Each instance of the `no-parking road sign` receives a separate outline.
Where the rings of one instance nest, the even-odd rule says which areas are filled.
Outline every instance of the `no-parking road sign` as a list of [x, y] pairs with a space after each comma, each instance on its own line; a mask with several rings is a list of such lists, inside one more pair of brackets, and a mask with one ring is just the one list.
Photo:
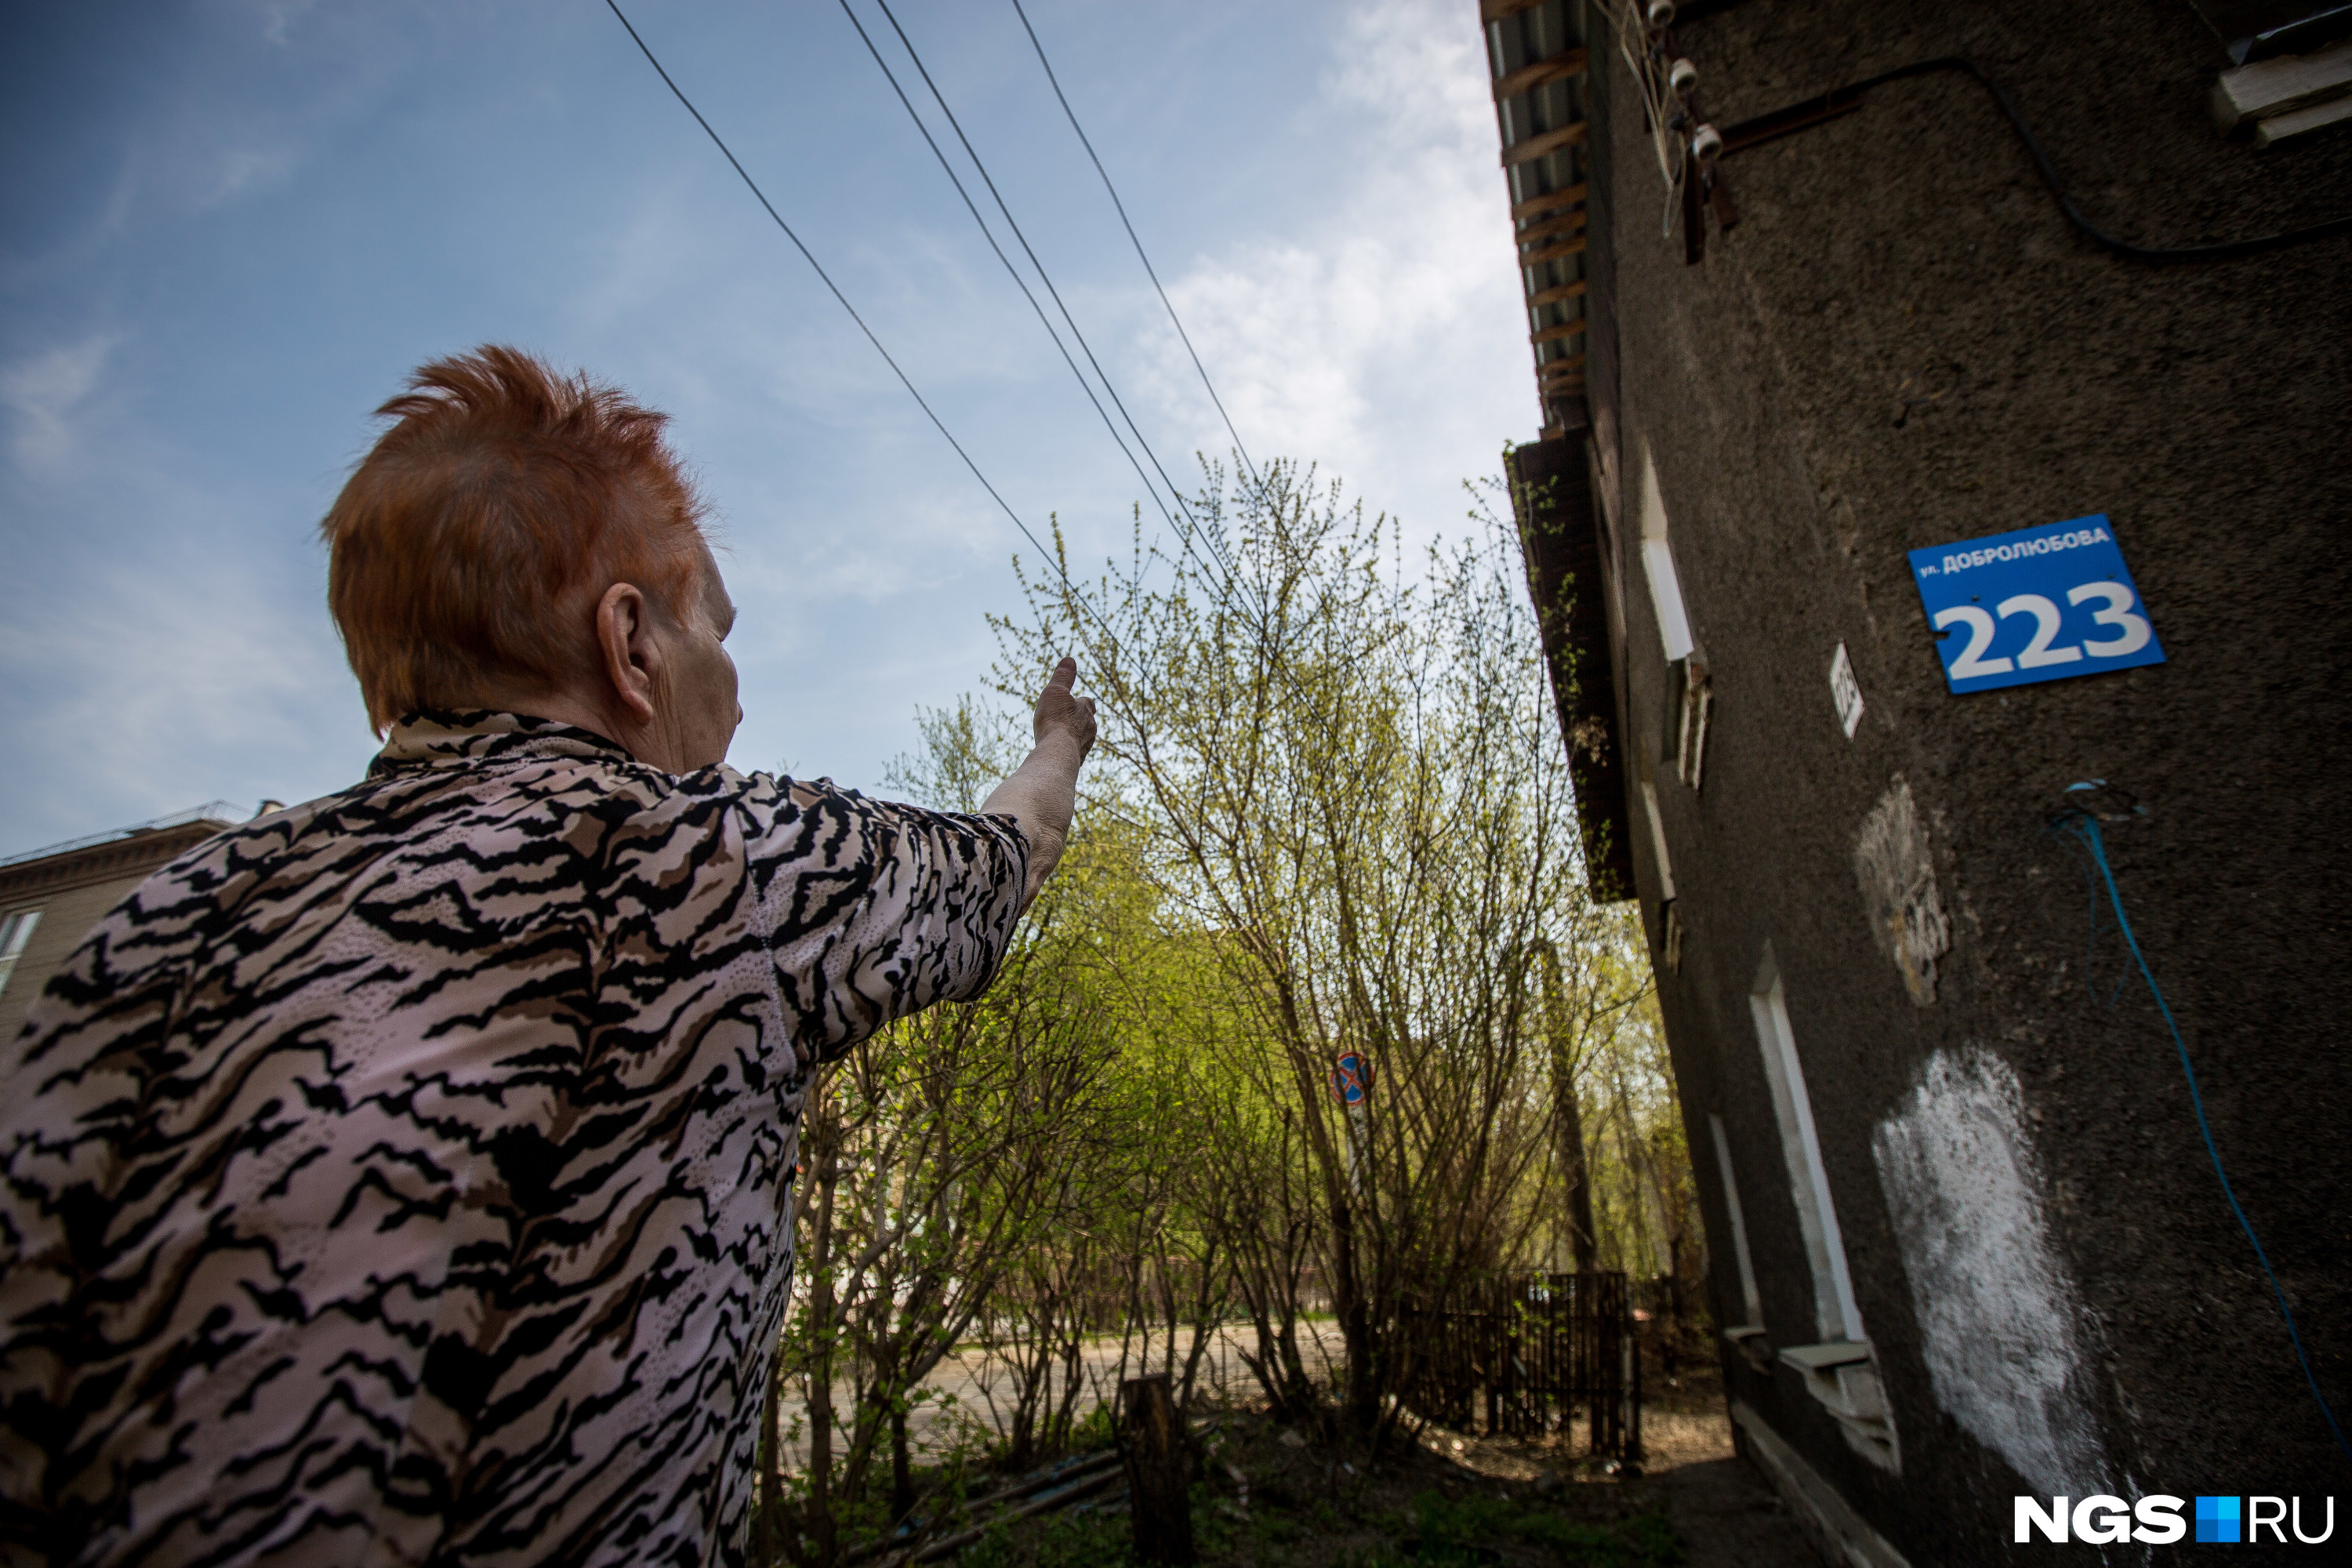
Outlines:
[[1366, 1103], [1375, 1073], [1370, 1057], [1359, 1052], [1347, 1050], [1338, 1057], [1330, 1074], [1330, 1083], [1335, 1097], [1344, 1105], [1353, 1107]]

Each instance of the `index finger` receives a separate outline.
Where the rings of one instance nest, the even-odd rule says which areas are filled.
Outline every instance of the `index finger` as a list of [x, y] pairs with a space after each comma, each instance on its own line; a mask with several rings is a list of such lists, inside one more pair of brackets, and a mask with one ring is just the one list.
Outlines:
[[1074, 686], [1076, 671], [1076, 666], [1074, 657], [1065, 656], [1055, 666], [1045, 686], [1049, 691], [1057, 687], [1066, 691]]

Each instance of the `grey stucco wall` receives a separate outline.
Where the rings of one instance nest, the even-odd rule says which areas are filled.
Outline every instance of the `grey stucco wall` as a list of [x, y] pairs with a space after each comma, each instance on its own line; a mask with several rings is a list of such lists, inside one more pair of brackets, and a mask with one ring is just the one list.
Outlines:
[[[2081, 1472], [2080, 1490], [2326, 1494], [2344, 1476], [2261, 1275], [2205, 1159], [2171, 1040], [2111, 931], [2098, 945], [2099, 1001], [2085, 980], [2092, 902], [2081, 867], [2043, 827], [2069, 783], [2105, 777], [2147, 808], [2105, 829], [2126, 908], [2196, 1058], [2216, 1140], [2292, 1301], [2330, 1402], [2352, 1406], [2352, 1072], [2336, 1020], [2344, 1015], [2344, 536], [2352, 508], [2352, 240], [2337, 238], [2245, 260], [2161, 268], [2114, 258], [2072, 232], [1983, 90], [1948, 75], [1878, 89], [1861, 111], [1727, 162], [1742, 222], [1692, 268], [1657, 226], [1664, 192], [1637, 121], [1621, 111], [1608, 128], [1619, 373], [1622, 682], [1633, 750], [1649, 753], [1685, 930], [1681, 970], [1660, 980], [1719, 1272], [1733, 1268], [1705, 1114], [1725, 1113], [1773, 1339], [1801, 1343], [1812, 1297], [1746, 997], [1768, 941], [1781, 972], [1861, 1310], [1895, 1405], [1905, 1462], [1893, 1476], [1856, 1457], [1790, 1373], [1730, 1368], [1731, 1384], [1916, 1563], [2032, 1560], [2006, 1542], [2022, 1454]], [[2151, 244], [2231, 238], [2352, 211], [2352, 139], [2340, 131], [2262, 153], [2217, 135], [2203, 106], [2221, 50], [2186, 4], [1991, 6], [1749, 1], [1677, 29], [1718, 125], [1923, 56], [1969, 53], [2005, 79], [2092, 216]], [[1900, 1186], [1933, 1105], [1991, 1105], [2014, 1089], [2014, 1172], [2045, 1237], [2050, 1275], [2010, 1318], [2060, 1315], [2075, 1377], [2032, 1434], [1987, 1441], [2001, 1416], [1937, 1385], [1923, 1316], [1969, 1306], [1967, 1280], [1921, 1295], [1923, 1199]], [[2169, 658], [2164, 665], [1966, 697], [1949, 695], [1904, 552], [2096, 512], [2108, 513]], [[1951, 935], [1931, 1005], [1918, 1006], [1872, 935], [1853, 864], [1855, 835], [1899, 776], [1918, 809]], [[1658, 764], [1665, 674], [1635, 543], [1643, 445], [1654, 455], [1688, 611], [1717, 698], [1702, 792]], [[1868, 706], [1852, 742], [1838, 728], [1827, 671], [1843, 640]], [[1656, 858], [1637, 820], [1634, 858], [1655, 932]], [[1621, 61], [1607, 100], [1634, 103]]]

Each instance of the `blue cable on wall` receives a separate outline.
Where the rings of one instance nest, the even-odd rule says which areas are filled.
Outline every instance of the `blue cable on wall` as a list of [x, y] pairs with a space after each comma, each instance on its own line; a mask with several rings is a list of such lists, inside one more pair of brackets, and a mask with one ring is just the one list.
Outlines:
[[[2199, 1130], [2229, 1206], [2253, 1249], [2279, 1307], [2304, 1376], [2338, 1447], [2352, 1462], [2352, 1447], [2322, 1394], [2290, 1308], [2260, 1239], [2233, 1192], [2208, 1122], [2198, 1081], [2180, 1030], [2140, 948], [2127, 919], [2105, 849], [2097, 817], [2079, 808], [2072, 807], [2051, 821], [2051, 827], [2083, 845], [2105, 888], [2121, 934], [2172, 1037], [2188, 1085]], [[2104, 780], [2069, 785], [2069, 793], [2105, 789]]]

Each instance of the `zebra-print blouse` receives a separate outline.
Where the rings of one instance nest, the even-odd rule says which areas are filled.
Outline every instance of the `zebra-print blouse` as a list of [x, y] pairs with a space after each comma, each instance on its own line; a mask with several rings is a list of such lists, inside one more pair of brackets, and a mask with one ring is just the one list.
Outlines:
[[810, 1071], [898, 1015], [983, 990], [1011, 941], [1027, 852], [1010, 819], [940, 814], [723, 766], [668, 776], [587, 731], [508, 714], [421, 715], [399, 725], [362, 784], [221, 834], [157, 873], [105, 919], [56, 978], [0, 1062], [0, 1558], [97, 1563], [730, 1563], [742, 1562], [757, 1427], [791, 1273], [788, 1191]]

